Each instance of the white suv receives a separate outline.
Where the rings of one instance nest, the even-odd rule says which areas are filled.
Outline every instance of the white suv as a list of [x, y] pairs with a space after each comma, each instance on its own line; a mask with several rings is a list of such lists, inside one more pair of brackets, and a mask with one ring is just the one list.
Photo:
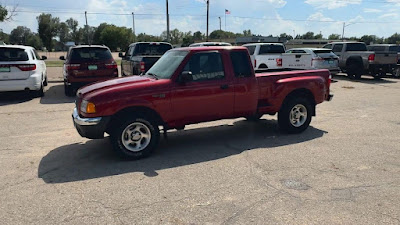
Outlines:
[[33, 91], [38, 96], [44, 96], [44, 86], [47, 86], [47, 71], [45, 62], [43, 60], [47, 59], [45, 56], [39, 57], [34, 47], [14, 45], [4, 45], [0, 47], [0, 92], [13, 91]]
[[276, 70], [282, 70], [282, 54], [285, 53], [285, 46], [280, 43], [256, 43], [252, 44], [246, 44], [242, 46], [246, 47], [249, 51], [254, 69], [257, 72]]

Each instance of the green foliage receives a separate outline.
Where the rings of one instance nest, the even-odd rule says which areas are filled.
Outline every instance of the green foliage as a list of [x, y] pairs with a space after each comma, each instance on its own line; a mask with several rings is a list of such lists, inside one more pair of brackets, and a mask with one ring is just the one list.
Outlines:
[[43, 44], [47, 49], [48, 51], [52, 51], [54, 45], [53, 44], [53, 38], [58, 34], [60, 23], [60, 21], [58, 17], [54, 17], [53, 18], [51, 14], [47, 14], [43, 13], [37, 17], [38, 25], [38, 32]]
[[8, 14], [8, 10], [0, 4], [0, 22], [4, 22], [2, 21], [6, 20]]
[[82, 40], [83, 36], [83, 32], [79, 29], [78, 25], [79, 25], [78, 21], [72, 18], [71, 18], [67, 20], [66, 19], [66, 23], [69, 29], [69, 34], [68, 36], [70, 41], [76, 42], [74, 43], [76, 44], [80, 44]]
[[384, 40], [383, 38], [380, 38], [375, 35], [365, 35], [361, 37], [360, 41], [365, 42], [367, 45], [372, 44], [381, 44], [385, 41]]
[[286, 38], [288, 40], [292, 40], [293, 38], [294, 37], [290, 35], [285, 33], [282, 33], [282, 35], [281, 33], [279, 37], [282, 38]]
[[9, 35], [5, 33], [0, 29], [0, 42], [9, 43]]
[[17, 27], [11, 31], [9, 38], [9, 40], [11, 44], [15, 44], [26, 45], [26, 44], [28, 37], [32, 35], [32, 31], [28, 28], [24, 26], [19, 26]]
[[386, 43], [396, 44], [400, 44], [400, 34], [396, 32], [396, 33], [386, 39]]
[[221, 39], [236, 38], [236, 34], [232, 32], [226, 31], [216, 30], [212, 32], [211, 32], [209, 36], [210, 39]]
[[328, 39], [331, 40], [340, 40], [341, 39], [341, 35], [337, 34], [333, 34], [329, 35]]
[[43, 48], [43, 44], [38, 34], [32, 34], [27, 38], [26, 43], [26, 45], [31, 46], [38, 50]]
[[164, 38], [163, 40], [161, 36], [156, 36], [150, 35], [143, 33], [141, 33], [137, 35], [136, 40], [136, 41], [141, 42], [158, 42], [164, 40], [165, 40]]
[[102, 30], [100, 33], [99, 44], [103, 44], [108, 46], [112, 51], [115, 51], [119, 49], [124, 50], [122, 51], [126, 50], [129, 45], [133, 40], [133, 36], [132, 29], [129, 29], [125, 27], [118, 27], [114, 25], [106, 25]]

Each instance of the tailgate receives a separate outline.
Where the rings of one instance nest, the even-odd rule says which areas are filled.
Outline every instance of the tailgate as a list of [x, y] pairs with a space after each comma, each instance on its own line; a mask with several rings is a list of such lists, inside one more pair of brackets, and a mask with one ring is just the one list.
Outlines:
[[33, 72], [32, 73], [33, 66], [36, 70], [36, 65], [32, 64], [28, 64], [28, 63], [24, 61], [25, 62], [0, 62], [0, 80], [23, 80], [28, 79]]
[[282, 62], [283, 68], [288, 69], [301, 69], [299, 70], [311, 69], [311, 67], [312, 55], [308, 53], [285, 53], [283, 54], [282, 55]]
[[146, 71], [150, 69], [161, 57], [162, 56], [143, 56], [142, 61], [143, 62], [145, 63], [145, 67]]
[[383, 53], [385, 52], [376, 52], [375, 55], [375, 64], [396, 64], [397, 62], [397, 53], [395, 52]]

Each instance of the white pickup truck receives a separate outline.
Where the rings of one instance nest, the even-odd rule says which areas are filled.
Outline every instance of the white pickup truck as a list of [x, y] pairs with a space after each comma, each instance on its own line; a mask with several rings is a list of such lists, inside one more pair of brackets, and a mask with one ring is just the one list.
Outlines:
[[252, 62], [255, 71], [260, 72], [282, 70], [282, 54], [285, 53], [285, 46], [280, 43], [256, 43], [252, 44], [246, 44], [242, 46], [248, 49]]
[[328, 69], [332, 74], [336, 74], [340, 72], [340, 69], [338, 63], [340, 58], [334, 54], [330, 49], [316, 48], [294, 48], [286, 51], [286, 53], [282, 54], [282, 63], [284, 69], [297, 70], [303, 70], [324, 69]]

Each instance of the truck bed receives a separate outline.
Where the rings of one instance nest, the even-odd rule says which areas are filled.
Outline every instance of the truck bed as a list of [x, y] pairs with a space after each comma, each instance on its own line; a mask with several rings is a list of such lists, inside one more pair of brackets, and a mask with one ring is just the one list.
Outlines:
[[309, 91], [314, 97], [315, 103], [317, 104], [321, 103], [329, 98], [330, 74], [328, 70], [325, 69], [321, 70], [315, 70], [293, 71], [262, 73], [260, 73], [255, 75], [258, 82], [259, 94], [258, 111], [261, 113], [274, 113], [278, 111], [282, 104], [284, 99], [288, 95], [290, 90], [293, 90], [300, 85]]

